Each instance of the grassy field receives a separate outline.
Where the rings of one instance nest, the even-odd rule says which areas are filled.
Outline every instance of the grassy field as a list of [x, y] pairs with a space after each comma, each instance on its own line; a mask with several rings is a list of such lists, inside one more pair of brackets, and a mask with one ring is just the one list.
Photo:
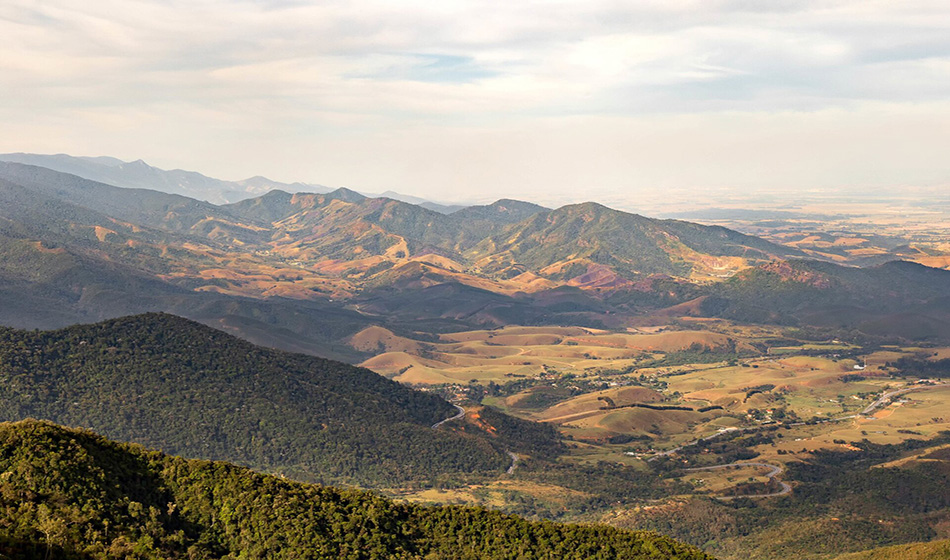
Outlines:
[[371, 327], [351, 337], [349, 342], [356, 350], [374, 352], [375, 356], [361, 364], [381, 374], [405, 383], [425, 385], [450, 383], [491, 382], [500, 383], [524, 377], [544, 377], [552, 372], [586, 376], [601, 370], [630, 368], [668, 353], [681, 352], [691, 348], [721, 349], [736, 343], [739, 350], [747, 351], [752, 349], [741, 340], [723, 333], [706, 330], [677, 330], [658, 328], [631, 329], [627, 332], [608, 332], [591, 329], [554, 327], [515, 327], [441, 335], [439, 342], [425, 343], [398, 336], [380, 327]]
[[[515, 416], [556, 426], [569, 452], [558, 461], [579, 466], [619, 465], [649, 474], [654, 459], [670, 451], [675, 464], [716, 464], [715, 454], [739, 452], [756, 462], [782, 467], [814, 457], [816, 451], [855, 451], [863, 441], [892, 445], [910, 439], [928, 439], [950, 428], [950, 387], [916, 386], [916, 378], [895, 377], [887, 363], [923, 352], [934, 358], [950, 357], [950, 348], [867, 346], [835, 339], [820, 341], [796, 338], [796, 330], [706, 320], [614, 331], [569, 327], [512, 327], [447, 334], [434, 341], [405, 339], [377, 326], [357, 334], [349, 341], [356, 349], [377, 354], [362, 364], [399, 381], [436, 391], [459, 403], [490, 405]], [[406, 500], [437, 503], [474, 503], [529, 514], [540, 511], [583, 521], [588, 501], [603, 503], [584, 492], [554, 483], [509, 475], [452, 489], [428, 489], [396, 494]], [[666, 476], [683, 490], [659, 503], [730, 496], [739, 486], [757, 483], [759, 488], [768, 488], [770, 468], [749, 466], [735, 469], [672, 472]], [[866, 411], [884, 392], [914, 388]], [[915, 463], [926, 460], [932, 449], [901, 457], [900, 461]], [[720, 443], [719, 451], [702, 450], [701, 437]], [[685, 455], [683, 449], [697, 449], [699, 454]]]

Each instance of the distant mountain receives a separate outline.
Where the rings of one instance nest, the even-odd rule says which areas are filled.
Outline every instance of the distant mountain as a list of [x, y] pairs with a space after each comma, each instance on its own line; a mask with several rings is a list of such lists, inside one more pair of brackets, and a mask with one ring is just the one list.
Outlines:
[[[328, 276], [314, 274], [289, 263], [298, 257], [293, 246], [273, 251], [271, 237], [276, 234], [271, 223], [302, 211], [297, 203], [325, 195], [297, 195], [276, 191], [235, 208], [220, 207], [180, 196], [141, 189], [122, 189], [33, 166], [0, 162], [0, 274], [0, 323], [25, 328], [52, 328], [149, 311], [167, 311], [222, 328], [260, 344], [358, 362], [365, 358], [338, 341], [382, 319], [345, 309], [327, 298], [349, 289], [350, 282], [331, 271]], [[323, 201], [345, 206], [370, 199], [343, 188], [327, 195]], [[442, 215], [404, 203], [376, 199], [371, 203], [401, 206], [406, 211], [440, 219]], [[353, 241], [345, 229], [337, 240], [344, 248]], [[450, 321], [441, 328], [458, 328], [466, 325]], [[373, 225], [363, 222], [363, 227], [376, 231]]]
[[[351, 261], [350, 274], [363, 273], [385, 263], [391, 266], [408, 263], [415, 259], [426, 259], [426, 255], [435, 254], [434, 265], [452, 270], [464, 268], [462, 252], [475, 245], [487, 234], [500, 230], [508, 222], [501, 220], [487, 220], [466, 214], [462, 211], [447, 215], [415, 205], [388, 198], [368, 198], [348, 189], [339, 189], [325, 194], [275, 193], [225, 206], [225, 210], [243, 219], [261, 222], [269, 220], [272, 233], [271, 250], [318, 266], [325, 261]], [[449, 260], [439, 262], [437, 257]]]
[[19, 331], [0, 328], [0, 383], [5, 389], [0, 396], [0, 422], [36, 418], [74, 426], [86, 426], [115, 439], [135, 442], [190, 457], [227, 460], [271, 472], [281, 472], [301, 480], [385, 486], [432, 479], [445, 474], [503, 472], [511, 462], [502, 449], [494, 448], [489, 438], [457, 433], [449, 429], [432, 430], [432, 425], [455, 414], [453, 406], [435, 395], [416, 391], [361, 368], [322, 359], [261, 348], [196, 323], [166, 314], [148, 314], [54, 331]]
[[233, 558], [316, 558], [468, 560], [483, 559], [547, 559], [710, 560], [701, 550], [653, 533], [620, 530], [602, 525], [571, 525], [531, 521], [478, 508], [453, 506], [429, 507], [393, 502], [376, 494], [295, 483], [219, 462], [191, 461], [145, 450], [136, 445], [115, 443], [93, 433], [32, 420], [0, 426], [0, 549], [5, 559], [18, 560], [41, 558], [86, 559], [126, 558], [153, 559]]
[[915, 263], [896, 261], [869, 268], [846, 267], [827, 262], [802, 260], [770, 263], [746, 270], [709, 290], [711, 295], [702, 302], [705, 314], [755, 322], [816, 325], [839, 328], [855, 328], [867, 333], [883, 336], [897, 336], [913, 339], [947, 339], [950, 335], [950, 271], [926, 267]]
[[442, 204], [434, 202], [418, 197], [402, 194], [391, 190], [375, 195], [366, 195], [373, 197], [388, 198], [417, 205], [427, 209], [435, 211], [444, 214], [450, 214], [466, 208], [466, 205], [452, 204]]
[[[360, 361], [341, 340], [370, 324], [387, 324], [390, 329], [446, 330], [508, 324], [577, 324], [595, 327], [624, 326], [626, 318], [649, 313], [717, 316], [764, 322], [859, 325], [879, 333], [896, 332], [880, 321], [889, 316], [902, 332], [950, 337], [939, 289], [945, 286], [940, 273], [921, 267], [918, 274], [899, 264], [863, 270], [803, 259], [800, 251], [724, 228], [674, 220], [658, 220], [587, 203], [550, 210], [525, 202], [506, 200], [444, 214], [390, 198], [371, 198], [345, 188], [321, 194], [279, 191], [221, 206], [155, 190], [119, 188], [35, 166], [0, 161], [0, 294], [11, 301], [0, 308], [0, 322], [23, 327], [51, 327], [148, 311], [168, 311], [217, 326], [266, 345]], [[795, 278], [827, 278], [827, 288]]]
[[[284, 183], [260, 176], [237, 181], [227, 181], [206, 176], [196, 172], [177, 169], [165, 170], [149, 165], [142, 160], [127, 162], [111, 157], [79, 157], [62, 154], [51, 155], [20, 153], [0, 154], [0, 161], [23, 164], [41, 167], [109, 185], [128, 188], [149, 189], [172, 194], [177, 194], [216, 204], [225, 204], [259, 196], [275, 190], [290, 192], [327, 193], [334, 189], [322, 185], [298, 182]], [[365, 195], [372, 198], [388, 198], [413, 204], [444, 214], [449, 214], [467, 207], [463, 205], [437, 203], [421, 198], [390, 191], [377, 195]]]
[[64, 154], [50, 155], [15, 153], [0, 155], [0, 161], [27, 164], [77, 176], [94, 181], [120, 187], [149, 189], [185, 196], [218, 204], [231, 202], [260, 195], [275, 189], [314, 192], [327, 192], [332, 189], [318, 185], [300, 183], [286, 184], [258, 176], [241, 181], [227, 181], [208, 177], [196, 172], [180, 170], [164, 170], [149, 165], [141, 160], [126, 162], [111, 157], [75, 157]]
[[537, 214], [550, 211], [549, 209], [533, 203], [509, 199], [501, 199], [489, 205], [472, 206], [456, 211], [453, 216], [454, 219], [475, 222], [484, 222], [496, 224], [514, 224]]
[[755, 263], [800, 255], [797, 251], [727, 229], [671, 220], [658, 220], [614, 210], [595, 203], [583, 203], [533, 215], [484, 240], [465, 255], [487, 274], [512, 276], [528, 271], [556, 282], [589, 287], [613, 288], [634, 283], [637, 279], [659, 274], [694, 279], [728, 276]]
[[[552, 211], [530, 203], [509, 200], [463, 209], [448, 215], [389, 198], [370, 198], [345, 188], [321, 194], [276, 192], [221, 207], [179, 199], [167, 200], [150, 192], [117, 191], [31, 167], [3, 164], [0, 175], [10, 181], [129, 222], [191, 235], [201, 233], [197, 228], [246, 247], [270, 242], [270, 250], [299, 262], [354, 261], [349, 273], [358, 272], [364, 281], [387, 268], [397, 268], [430, 253], [449, 261], [427, 263], [453, 273], [494, 281], [507, 281], [527, 273], [515, 283], [531, 282], [538, 277], [551, 283], [522, 288], [531, 291], [564, 283], [586, 287], [613, 288], [646, 276], [660, 274], [696, 279], [727, 277], [758, 262], [801, 255], [798, 251], [725, 229], [669, 220], [656, 220], [614, 210], [592, 203], [569, 206]], [[139, 197], [146, 201], [144, 205], [133, 202]]]

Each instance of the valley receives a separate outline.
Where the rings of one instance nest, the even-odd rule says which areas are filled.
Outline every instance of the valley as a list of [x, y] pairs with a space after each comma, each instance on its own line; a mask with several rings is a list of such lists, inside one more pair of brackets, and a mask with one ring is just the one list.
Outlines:
[[950, 249], [946, 241], [950, 232], [950, 207], [946, 202], [944, 187], [911, 189], [907, 191], [857, 192], [850, 196], [840, 193], [832, 195], [818, 192], [798, 193], [793, 198], [787, 193], [772, 193], [766, 197], [724, 196], [699, 207], [694, 201], [681, 201], [676, 205], [668, 203], [664, 207], [649, 206], [652, 213], [669, 217], [696, 221], [709, 225], [718, 225], [767, 239], [775, 243], [797, 248], [812, 257], [863, 266], [895, 259], [907, 260], [938, 268], [947, 268]]
[[950, 2], [821, 1], [423, 2], [256, 0], [89, 2], [12, 0], [0, 4], [0, 470], [0, 560], [950, 560], [950, 98]]
[[[558, 485], [553, 478], [533, 475], [530, 454], [526, 472], [484, 483], [449, 489], [394, 493], [422, 503], [472, 503], [547, 516], [595, 519], [628, 527], [657, 526], [652, 512], [711, 507], [759, 517], [770, 527], [787, 526], [787, 508], [801, 508], [815, 499], [810, 484], [801, 478], [801, 470], [834, 456], [864, 457], [879, 469], [925, 470], [950, 442], [950, 385], [939, 375], [899, 367], [914, 358], [936, 362], [950, 355], [950, 347], [902, 345], [826, 331], [694, 319], [615, 331], [576, 327], [504, 327], [439, 335], [438, 339], [414, 340], [375, 326], [355, 334], [348, 343], [379, 352], [362, 365], [426, 391], [435, 391], [466, 409], [468, 422], [478, 424], [487, 406], [517, 417], [556, 427], [568, 449], [558, 463], [585, 472], [651, 473], [670, 484], [663, 495], [632, 500], [627, 507], [596, 514], [586, 508], [599, 496], [625, 501], [622, 491], [593, 490], [570, 478]], [[730, 529], [697, 539], [666, 525], [666, 529], [727, 559], [747, 555], [759, 529], [737, 540]], [[780, 555], [761, 545], [757, 558], [813, 558], [809, 552], [784, 549]], [[846, 539], [827, 548], [828, 554], [866, 546]], [[947, 511], [925, 521], [940, 535]], [[897, 449], [885, 459], [874, 459], [879, 449]], [[861, 523], [862, 514], [857, 507], [848, 523]], [[809, 534], [815, 539], [826, 530], [814, 527]], [[836, 514], [826, 513], [813, 518], [828, 520]], [[696, 522], [715, 525], [712, 518]]]
[[727, 560], [750, 557], [818, 559], [895, 544], [950, 537], [950, 502], [933, 487], [948, 479], [950, 336], [950, 270], [860, 253], [867, 243], [830, 241], [837, 251], [763, 231], [764, 238], [715, 225], [648, 218], [588, 202], [551, 209], [508, 199], [445, 213], [389, 198], [370, 198], [346, 189], [315, 193], [274, 191], [221, 205], [163, 192], [116, 187], [39, 167], [0, 162], [0, 322], [16, 329], [0, 329], [0, 374], [9, 390], [0, 399], [1, 421], [41, 418], [192, 458], [230, 462], [301, 481], [370, 488], [400, 502], [483, 506], [526, 517], [660, 531]]

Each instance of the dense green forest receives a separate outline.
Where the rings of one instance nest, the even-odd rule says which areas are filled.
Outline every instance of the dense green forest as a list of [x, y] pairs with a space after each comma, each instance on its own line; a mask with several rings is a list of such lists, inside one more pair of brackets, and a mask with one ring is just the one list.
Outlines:
[[943, 359], [929, 360], [922, 357], [913, 358], [905, 356], [887, 364], [890, 367], [896, 368], [901, 375], [931, 378], [946, 378], [950, 377], [950, 359], [945, 358]]
[[437, 396], [403, 387], [370, 371], [334, 361], [262, 348], [193, 322], [166, 314], [148, 314], [48, 332], [29, 332], [0, 328], [0, 422], [34, 418], [89, 428], [119, 441], [133, 441], [170, 453], [199, 458], [226, 460], [306, 481], [354, 483], [377, 486], [409, 484], [468, 473], [503, 472], [511, 462], [504, 449], [483, 434], [431, 429], [432, 424], [456, 414], [453, 406]]
[[291, 482], [221, 462], [188, 460], [142, 449], [139, 445], [114, 443], [91, 432], [31, 420], [0, 425], [0, 557], [10, 559], [54, 558], [77, 559], [121, 558], [125, 559], [298, 558], [538, 559], [597, 559], [601, 558], [698, 560], [710, 558], [699, 550], [652, 533], [626, 531], [604, 526], [585, 526], [535, 522], [474, 507], [427, 507], [390, 501], [372, 493]]

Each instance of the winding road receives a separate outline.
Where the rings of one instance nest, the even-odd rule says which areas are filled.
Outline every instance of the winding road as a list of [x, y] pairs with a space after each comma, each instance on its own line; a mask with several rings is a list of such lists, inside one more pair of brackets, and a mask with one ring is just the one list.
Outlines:
[[[444, 424], [451, 421], [460, 419], [465, 416], [466, 412], [461, 406], [454, 404], [452, 405], [459, 411], [456, 415], [438, 422], [431, 427], [435, 429]], [[508, 450], [505, 452], [513, 461], [506, 471], [507, 474], [513, 474], [520, 459], [518, 455]]]
[[[732, 468], [751, 467], [761, 467], [771, 469], [765, 476], [769, 479], [773, 479], [784, 471], [782, 467], [770, 464], [757, 462], [737, 462], [724, 465], [720, 465], [705, 467], [699, 467], [683, 469], [685, 471], [699, 471], [716, 470]], [[761, 498], [776, 497], [786, 495], [792, 491], [792, 487], [788, 484], [782, 481], [778, 481], [781, 486], [781, 491], [765, 494], [737, 496], [720, 496], [716, 499], [725, 500], [730, 500], [738, 498]]]
[[454, 416], [447, 418], [436, 423], [432, 425], [432, 429], [435, 429], [444, 424], [451, 421], [463, 418], [465, 415], [465, 410], [461, 406], [453, 404], [453, 405], [459, 412]]
[[515, 470], [517, 464], [520, 459], [518, 455], [509, 450], [505, 453], [512, 459], [512, 463], [505, 473], [509, 474], [513, 474]]
[[[915, 385], [883, 392], [876, 400], [871, 403], [859, 413], [835, 418], [820, 420], [817, 424], [843, 421], [863, 417], [869, 417], [878, 409], [890, 403], [893, 397], [912, 392], [947, 387], [950, 383], [939, 383], [924, 385]], [[672, 449], [655, 453], [646, 460], [651, 461], [661, 457], [672, 455], [686, 447], [692, 446], [715, 439], [723, 435], [731, 433], [755, 431], [775, 427], [776, 424], [762, 425], [723, 431], [685, 443]], [[771, 470], [765, 476], [771, 480], [785, 471], [782, 467], [765, 463], [749, 462], [739, 462], [723, 465], [682, 469], [686, 471], [695, 471], [723, 469], [733, 467], [763, 467]], [[792, 490], [791, 486], [782, 481], [778, 481], [781, 486], [781, 491], [767, 494], [744, 496], [723, 496], [717, 498], [723, 500], [731, 500], [739, 497], [756, 498], [778, 497], [789, 494]], [[788, 427], [806, 425], [805, 421], [778, 425]]]
[[930, 389], [945, 387], [949, 385], [948, 383], [935, 383], [937, 384], [915, 385], [890, 391], [885, 391], [878, 399], [873, 402], [860, 413], [861, 416], [866, 416], [871, 414], [875, 409], [879, 408], [883, 405], [889, 404], [893, 397], [912, 392]]

